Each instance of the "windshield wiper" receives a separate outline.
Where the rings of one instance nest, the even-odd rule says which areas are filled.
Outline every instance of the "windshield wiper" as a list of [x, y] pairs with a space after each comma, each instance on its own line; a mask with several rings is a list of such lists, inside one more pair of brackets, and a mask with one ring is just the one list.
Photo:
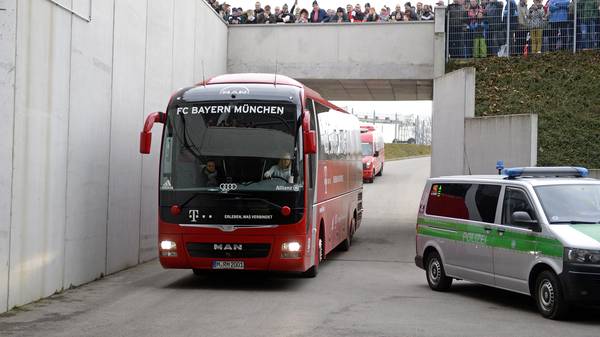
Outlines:
[[234, 193], [230, 192], [224, 193], [226, 192], [210, 191], [197, 191], [189, 198], [183, 203], [178, 207], [182, 208], [184, 207], [199, 195], [208, 194], [215, 196], [215, 195], [223, 197], [226, 196], [233, 196], [230, 198], [220, 198], [226, 200], [230, 199], [245, 200], [250, 200], [261, 201], [275, 207], [279, 210], [283, 207], [266, 199], [253, 196], [249, 194], [242, 193], [236, 192]]
[[551, 221], [550, 224], [599, 224], [600, 222], [586, 221], [567, 220], [562, 220], [560, 221]]

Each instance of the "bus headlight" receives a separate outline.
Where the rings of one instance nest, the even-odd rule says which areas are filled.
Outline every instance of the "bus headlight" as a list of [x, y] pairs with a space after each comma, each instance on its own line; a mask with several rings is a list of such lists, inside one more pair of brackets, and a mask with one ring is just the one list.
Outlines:
[[600, 251], [594, 250], [590, 250], [574, 248], [565, 248], [565, 254], [566, 260], [569, 262], [575, 263], [596, 264], [600, 264]]
[[301, 256], [301, 247], [300, 243], [296, 242], [286, 242], [282, 244], [281, 253], [281, 257], [284, 258], [297, 258]]
[[177, 253], [176, 248], [177, 250], [176, 242], [168, 240], [164, 240], [160, 242], [160, 247], [161, 253], [160, 251], [161, 256], [166, 256], [173, 257], [177, 256]]

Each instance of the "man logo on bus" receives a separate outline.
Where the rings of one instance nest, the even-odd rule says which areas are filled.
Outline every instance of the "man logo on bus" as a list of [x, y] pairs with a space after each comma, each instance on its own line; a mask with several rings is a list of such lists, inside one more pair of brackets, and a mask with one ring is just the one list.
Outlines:
[[221, 183], [219, 186], [221, 192], [226, 193], [230, 191], [238, 190], [237, 189], [237, 184], [231, 183]]
[[244, 86], [227, 86], [220, 90], [220, 94], [225, 95], [248, 95], [250, 92], [248, 88]]

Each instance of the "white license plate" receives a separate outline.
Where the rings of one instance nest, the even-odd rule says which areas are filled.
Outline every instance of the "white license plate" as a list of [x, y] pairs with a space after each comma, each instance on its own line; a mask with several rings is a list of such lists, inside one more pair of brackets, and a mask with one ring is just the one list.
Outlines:
[[212, 266], [213, 269], [226, 269], [243, 270], [244, 268], [244, 261], [213, 261]]

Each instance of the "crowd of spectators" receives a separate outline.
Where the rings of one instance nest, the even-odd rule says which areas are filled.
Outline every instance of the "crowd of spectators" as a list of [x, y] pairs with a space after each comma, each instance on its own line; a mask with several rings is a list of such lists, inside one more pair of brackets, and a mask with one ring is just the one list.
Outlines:
[[[402, 7], [399, 3], [393, 11], [385, 5], [378, 11], [367, 2], [362, 8], [360, 4], [353, 6], [349, 3], [346, 8], [340, 7], [326, 10], [320, 7], [318, 1], [313, 1], [310, 13], [307, 9], [297, 7], [297, 0], [293, 3], [291, 10], [286, 3], [282, 7], [276, 6], [273, 10], [269, 4], [262, 7], [261, 2], [256, 2], [254, 9], [232, 8], [229, 4], [215, 0], [207, 0], [211, 7], [230, 24], [266, 24], [317, 23], [373, 22], [421, 21], [434, 20], [433, 7], [417, 2], [415, 7], [408, 1]], [[435, 5], [444, 6], [443, 1], [438, 1]]]
[[507, 0], [506, 4], [498, 0], [455, 0], [447, 8], [449, 35], [449, 54], [451, 58], [477, 58], [492, 55], [524, 55], [564, 49], [591, 49], [600, 47], [600, 0], [545, 0], [544, 5], [541, 0], [534, 0], [529, 6], [526, 0]]

